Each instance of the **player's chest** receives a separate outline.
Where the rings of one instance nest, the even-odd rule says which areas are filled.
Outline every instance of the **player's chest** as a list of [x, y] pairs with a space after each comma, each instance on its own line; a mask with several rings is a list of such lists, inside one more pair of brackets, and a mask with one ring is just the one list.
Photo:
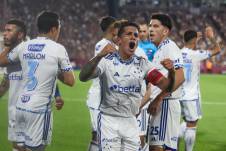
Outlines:
[[136, 83], [142, 81], [144, 77], [144, 73], [145, 74], [141, 67], [138, 65], [130, 64], [132, 65], [120, 64], [111, 66], [108, 67], [107, 72], [106, 76], [111, 77], [111, 80], [117, 82], [121, 82], [126, 81], [126, 83]]

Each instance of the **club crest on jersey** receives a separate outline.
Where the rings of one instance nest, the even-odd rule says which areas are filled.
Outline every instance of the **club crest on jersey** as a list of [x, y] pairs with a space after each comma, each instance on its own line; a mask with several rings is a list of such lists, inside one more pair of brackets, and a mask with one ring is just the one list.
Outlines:
[[45, 45], [46, 44], [32, 44], [28, 45], [28, 51], [38, 52], [43, 50], [43, 49]]

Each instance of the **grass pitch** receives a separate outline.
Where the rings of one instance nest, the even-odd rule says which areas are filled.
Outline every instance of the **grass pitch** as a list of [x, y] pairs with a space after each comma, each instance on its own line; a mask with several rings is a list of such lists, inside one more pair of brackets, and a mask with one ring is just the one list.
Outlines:
[[[87, 92], [91, 82], [83, 83], [77, 80], [76, 85], [72, 88], [63, 85], [59, 82], [60, 91], [65, 101], [64, 108], [60, 111], [56, 111], [54, 107], [54, 118], [53, 133], [52, 142], [50, 146], [45, 151], [86, 151], [91, 137], [90, 124], [89, 117], [89, 113], [86, 106], [86, 98]], [[197, 140], [195, 146], [194, 151], [224, 151], [226, 147], [226, 112], [225, 114], [226, 106], [226, 75], [201, 75], [202, 106], [203, 110], [203, 119], [199, 121], [199, 124], [197, 132]], [[12, 151], [11, 146], [7, 139], [7, 93], [4, 97], [0, 98], [0, 151]], [[180, 148], [180, 150], [183, 150], [183, 142]], [[78, 75], [78, 72], [75, 73]]]

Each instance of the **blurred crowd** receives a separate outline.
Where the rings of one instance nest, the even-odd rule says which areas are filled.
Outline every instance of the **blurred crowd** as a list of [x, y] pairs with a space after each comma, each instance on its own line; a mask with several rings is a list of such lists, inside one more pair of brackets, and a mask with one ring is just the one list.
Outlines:
[[[10, 18], [18, 18], [23, 20], [26, 22], [28, 29], [28, 34], [32, 39], [37, 33], [35, 22], [37, 14], [42, 10], [49, 10], [57, 12], [61, 17], [62, 23], [61, 33], [59, 42], [63, 44], [68, 51], [71, 60], [74, 64], [76, 68], [80, 68], [85, 62], [93, 56], [95, 43], [100, 40], [102, 34], [99, 28], [98, 23], [100, 17], [108, 15], [107, 1], [105, 0], [92, 1], [88, 0], [68, 0], [64, 1], [60, 0], [9, 0], [3, 4], [5, 5], [0, 5], [0, 16], [4, 18], [5, 21]], [[226, 44], [226, 26], [224, 26], [226, 18], [226, 13], [218, 10], [207, 11], [203, 12], [200, 8], [194, 7], [186, 7], [187, 3], [182, 4], [183, 1], [176, 1], [179, 3], [169, 4], [169, 8], [161, 11], [169, 13], [174, 22], [173, 34], [171, 38], [177, 42], [178, 46], [183, 47], [183, 40], [182, 35], [186, 29], [194, 29], [202, 33], [207, 25], [211, 25], [216, 31], [217, 40], [221, 42], [222, 48], [221, 54], [220, 54], [214, 58], [203, 63], [201, 68], [203, 72], [221, 72], [220, 69], [226, 67], [226, 52], [225, 48]], [[150, 3], [151, 8], [141, 4], [133, 4], [133, 0], [127, 5], [121, 3], [117, 13], [117, 17], [137, 21], [145, 19], [148, 23], [151, 13], [159, 11], [158, 7], [159, 1], [155, 0]], [[210, 47], [208, 42], [204, 37], [199, 46], [204, 49]], [[4, 26], [4, 23], [1, 19], [0, 24], [2, 30]], [[178, 7], [182, 5], [185, 7]]]

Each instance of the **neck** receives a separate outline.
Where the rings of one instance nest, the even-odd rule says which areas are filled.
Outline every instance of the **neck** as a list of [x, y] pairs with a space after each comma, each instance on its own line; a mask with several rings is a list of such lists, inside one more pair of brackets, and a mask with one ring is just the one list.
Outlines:
[[112, 37], [111, 34], [105, 33], [103, 37], [108, 40], [111, 41], [112, 41]]
[[195, 45], [192, 43], [187, 43], [186, 42], [185, 47], [191, 49], [195, 49]]
[[42, 33], [37, 36], [39, 37], [45, 37], [55, 41], [53, 37], [48, 33], [46, 34]]
[[121, 59], [125, 61], [130, 59], [132, 56], [129, 56], [124, 53], [123, 52], [119, 50], [119, 55]]
[[165, 40], [169, 37], [165, 37], [163, 38], [162, 39], [159, 43], [155, 43], [157, 47]]

